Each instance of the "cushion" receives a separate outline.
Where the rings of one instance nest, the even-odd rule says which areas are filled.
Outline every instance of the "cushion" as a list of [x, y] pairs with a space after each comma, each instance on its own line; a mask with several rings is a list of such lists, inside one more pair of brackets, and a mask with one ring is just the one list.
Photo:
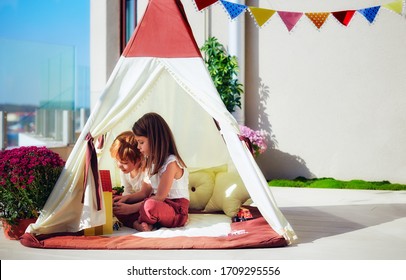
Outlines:
[[227, 164], [223, 164], [225, 165], [216, 166], [207, 168], [200, 168], [192, 170], [190, 168], [190, 173], [199, 172], [204, 172], [211, 173], [215, 176], [217, 173], [221, 172], [225, 172], [229, 169], [228, 168]]
[[189, 208], [195, 210], [203, 210], [211, 197], [213, 192], [214, 186], [214, 181], [215, 175], [211, 172], [199, 171], [189, 173], [189, 186], [190, 204]]
[[227, 216], [232, 217], [236, 215], [241, 205], [250, 198], [248, 193], [243, 182], [238, 173], [232, 172], [220, 172], [216, 175], [214, 188], [212, 196], [205, 207], [204, 211], [207, 212], [223, 211]]

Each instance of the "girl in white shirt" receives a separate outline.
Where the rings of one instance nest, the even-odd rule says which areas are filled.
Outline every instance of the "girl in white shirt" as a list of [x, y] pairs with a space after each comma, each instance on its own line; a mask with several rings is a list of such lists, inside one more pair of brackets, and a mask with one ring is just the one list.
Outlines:
[[[146, 167], [148, 171], [150, 183], [144, 182], [139, 193], [143, 193], [144, 201], [134, 204], [134, 208], [138, 213], [138, 219], [133, 223], [133, 227], [139, 231], [149, 231], [156, 227], [166, 227], [170, 228], [184, 226], [188, 218], [189, 199], [188, 182], [188, 172], [185, 164], [179, 154], [177, 150], [173, 134], [165, 120], [159, 115], [155, 113], [148, 113], [135, 122], [132, 129], [138, 144], [138, 148], [142, 154], [146, 157]], [[116, 209], [123, 205], [114, 205]]]

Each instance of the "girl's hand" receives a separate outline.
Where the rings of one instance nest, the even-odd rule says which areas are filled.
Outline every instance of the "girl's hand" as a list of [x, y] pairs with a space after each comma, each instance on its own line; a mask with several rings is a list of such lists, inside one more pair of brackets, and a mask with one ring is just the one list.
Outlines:
[[126, 203], [128, 199], [128, 196], [116, 196], [114, 197], [113, 198], [113, 203], [117, 202]]
[[138, 203], [136, 204], [128, 204], [120, 202], [115, 202], [113, 205], [113, 213], [116, 214], [123, 215], [127, 215], [132, 214], [138, 212], [139, 206], [138, 208]]

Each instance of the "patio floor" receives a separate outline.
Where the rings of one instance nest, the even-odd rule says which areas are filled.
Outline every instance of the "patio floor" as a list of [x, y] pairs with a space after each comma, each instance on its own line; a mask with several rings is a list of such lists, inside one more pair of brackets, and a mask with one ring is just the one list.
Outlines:
[[40, 249], [24, 247], [19, 242], [6, 239], [1, 229], [0, 238], [0, 260], [7, 260], [138, 260], [154, 259], [189, 260], [247, 260], [251, 259], [270, 260], [406, 260], [406, 191], [383, 191], [316, 189], [306, 189], [273, 187], [272, 192], [279, 207], [291, 224], [299, 238], [295, 243], [287, 247], [266, 249], [216, 250], [72, 250]]

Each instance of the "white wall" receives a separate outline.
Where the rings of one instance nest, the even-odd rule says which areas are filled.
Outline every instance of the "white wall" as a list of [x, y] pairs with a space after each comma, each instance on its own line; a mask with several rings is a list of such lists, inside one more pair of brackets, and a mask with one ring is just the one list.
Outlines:
[[[344, 27], [330, 15], [321, 30], [317, 30], [306, 17], [302, 17], [292, 32], [288, 32], [279, 17], [275, 15], [266, 26], [260, 29], [247, 22], [247, 37], [246, 78], [246, 121], [249, 126], [264, 129], [269, 133], [273, 148], [258, 159], [261, 168], [267, 178], [293, 178], [298, 176], [315, 177], [334, 177], [340, 179], [388, 180], [399, 183], [406, 183], [406, 85], [406, 19], [382, 7], [373, 25], [357, 12], [348, 27]], [[385, 2], [370, 1], [366, 2], [356, 1], [352, 8], [371, 7]], [[330, 11], [350, 9], [344, 2], [336, 0]], [[302, 11], [295, 6], [291, 5], [289, 11]], [[264, 2], [259, 0], [260, 8]]]

